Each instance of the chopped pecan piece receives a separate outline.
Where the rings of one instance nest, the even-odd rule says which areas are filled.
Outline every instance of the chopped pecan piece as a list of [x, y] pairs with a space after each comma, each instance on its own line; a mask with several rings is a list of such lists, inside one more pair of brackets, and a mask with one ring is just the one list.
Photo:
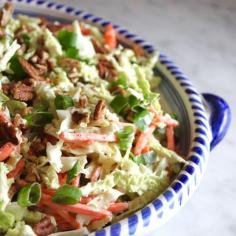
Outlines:
[[139, 46], [126, 38], [123, 36], [119, 34], [117, 36], [118, 42], [122, 45], [127, 48], [133, 49], [135, 53], [136, 56], [138, 57], [145, 56], [145, 52], [144, 49]]
[[77, 106], [81, 108], [85, 108], [88, 104], [88, 100], [86, 96], [84, 95], [82, 95], [79, 100]]
[[92, 43], [94, 47], [96, 53], [105, 54], [106, 54], [110, 51], [108, 49], [100, 45], [99, 44], [96, 40], [92, 39]]
[[29, 173], [25, 176], [25, 180], [30, 183], [37, 181], [37, 178], [35, 174], [31, 172]]
[[105, 110], [106, 104], [104, 100], [99, 100], [95, 108], [94, 113], [93, 119], [96, 120], [100, 119], [100, 117], [101, 119], [103, 115]]
[[55, 230], [55, 228], [53, 224], [52, 223], [50, 218], [46, 216], [47, 217], [45, 217], [36, 224], [35, 225], [33, 228], [33, 230], [37, 236], [46, 236], [54, 232]]
[[39, 59], [38, 55], [35, 55], [33, 56], [28, 60], [32, 63], [35, 64], [37, 63]]
[[2, 84], [2, 90], [4, 94], [9, 94], [10, 93], [11, 85], [10, 83], [6, 84]]
[[13, 84], [11, 89], [10, 91], [14, 99], [22, 101], [29, 101], [33, 99], [34, 95], [33, 87], [26, 85], [20, 82], [16, 82], [18, 83]]
[[55, 66], [55, 62], [51, 59], [49, 58], [46, 62], [49, 70], [53, 70]]
[[16, 127], [10, 122], [1, 122], [0, 125], [0, 137], [1, 141], [7, 142], [8, 141], [9, 141], [14, 144], [16, 145], [19, 144], [19, 129]]
[[39, 75], [43, 75], [47, 73], [48, 67], [47, 69], [47, 65], [39, 64], [35, 64], [35, 66], [38, 70]]
[[47, 142], [49, 142], [53, 145], [55, 145], [58, 141], [59, 140], [55, 137], [49, 134], [45, 133], [43, 135], [43, 141], [41, 142], [45, 143], [46, 146]]
[[7, 4], [6, 2], [0, 13], [0, 25], [1, 27], [5, 27], [6, 26], [8, 22], [11, 18], [13, 11], [13, 5], [11, 3], [7, 2]]
[[42, 62], [46, 62], [47, 58], [48, 60], [49, 58], [50, 57], [48, 52], [46, 51], [44, 51], [46, 50], [41, 47], [37, 49], [36, 53], [40, 58], [42, 61]]
[[0, 39], [2, 39], [5, 35], [5, 33], [3, 29], [0, 29]]
[[61, 58], [59, 62], [59, 63], [62, 67], [69, 68], [71, 69], [75, 67], [75, 68], [79, 68], [80, 64], [79, 60], [74, 59], [70, 58]]
[[118, 94], [125, 95], [125, 90], [119, 86], [114, 86], [109, 89], [110, 93], [114, 94]]
[[72, 68], [70, 72], [68, 74], [68, 78], [72, 80], [78, 78], [79, 75], [76, 68], [74, 68], [76, 67]]
[[19, 61], [21, 65], [27, 74], [31, 76], [29, 77], [31, 77], [36, 80], [41, 81], [45, 80], [44, 77], [40, 76], [40, 74], [39, 70], [38, 70], [32, 65], [27, 61], [25, 59], [21, 58], [19, 58]]
[[75, 111], [74, 113], [73, 111], [72, 118], [73, 122], [77, 124], [80, 124], [82, 122], [88, 123], [89, 121], [89, 114], [87, 113], [81, 113], [77, 111]]
[[46, 144], [42, 142], [40, 141], [42, 140], [35, 140], [37, 141], [33, 141], [30, 146], [30, 149], [35, 156], [41, 156], [46, 154]]
[[99, 72], [99, 76], [103, 79], [110, 80], [118, 75], [117, 74], [117, 73], [111, 62], [107, 60], [100, 60], [98, 64], [97, 63], [97, 68]]
[[11, 200], [19, 189], [16, 184], [12, 184], [8, 192], [8, 195]]

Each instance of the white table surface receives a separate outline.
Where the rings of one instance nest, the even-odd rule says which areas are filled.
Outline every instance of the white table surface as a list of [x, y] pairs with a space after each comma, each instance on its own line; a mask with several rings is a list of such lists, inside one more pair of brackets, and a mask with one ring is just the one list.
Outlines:
[[236, 0], [230, 0], [156, 0], [68, 0], [66, 1], [60, 1], [96, 14], [124, 26], [134, 32], [156, 45], [158, 45], [160, 50], [164, 52], [175, 61], [190, 78], [198, 89], [203, 92], [211, 92], [221, 96], [227, 100], [231, 106], [233, 115], [231, 128], [223, 142], [212, 151], [207, 171], [198, 190], [184, 208], [173, 218], [154, 233], [151, 235], [168, 236], [196, 236], [200, 235], [205, 236], [236, 236], [236, 156], [233, 151], [236, 151], [236, 120], [234, 116], [236, 108]]

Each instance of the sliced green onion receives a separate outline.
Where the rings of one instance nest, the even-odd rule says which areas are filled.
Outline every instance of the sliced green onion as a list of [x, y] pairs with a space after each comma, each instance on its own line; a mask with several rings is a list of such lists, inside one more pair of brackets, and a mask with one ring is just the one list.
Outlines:
[[172, 113], [171, 116], [172, 118], [178, 121], [178, 115], [176, 113]]
[[30, 44], [30, 38], [29, 34], [25, 33], [24, 33], [20, 35], [22, 36], [21, 37], [23, 40], [24, 44], [28, 47]]
[[27, 124], [32, 127], [42, 127], [47, 124], [51, 122], [53, 118], [53, 114], [49, 112], [45, 111], [36, 111], [24, 117], [27, 121]]
[[38, 112], [40, 112], [45, 111], [43, 112], [48, 111], [49, 107], [49, 102], [46, 100], [40, 100], [39, 102], [34, 105], [34, 110]]
[[136, 108], [140, 106], [141, 102], [138, 98], [133, 95], [130, 95], [129, 98], [129, 104], [132, 111], [136, 111]]
[[119, 85], [123, 87], [125, 89], [129, 88], [128, 87], [127, 84], [127, 80], [124, 74], [120, 74], [117, 80], [112, 82], [110, 85], [110, 87], [113, 87]]
[[112, 101], [110, 104], [110, 105], [115, 112], [118, 113], [118, 114], [128, 106], [128, 99], [121, 95], [117, 95]]
[[133, 121], [138, 128], [142, 131], [143, 131], [150, 125], [152, 121], [152, 117], [150, 112], [149, 112], [145, 109], [141, 109], [141, 111], [136, 113], [134, 117]]
[[23, 187], [18, 194], [17, 201], [19, 205], [23, 207], [27, 207], [35, 205], [40, 201], [41, 195], [41, 189], [40, 184], [35, 182], [36, 183], [29, 184]]
[[76, 48], [73, 47], [69, 48], [64, 52], [65, 56], [66, 57], [74, 59], [80, 59], [79, 54], [79, 50]]
[[17, 55], [15, 55], [11, 58], [10, 63], [10, 69], [12, 70], [13, 74], [12, 79], [15, 80], [21, 80], [25, 78], [27, 74], [26, 73], [23, 69], [20, 63]]
[[70, 48], [76, 48], [77, 36], [77, 34], [73, 32], [70, 32], [66, 30], [62, 30], [57, 34], [57, 38], [65, 51], [66, 49]]
[[78, 160], [74, 165], [72, 169], [68, 172], [67, 177], [67, 183], [69, 184], [74, 178], [78, 176], [79, 173], [81, 168]]
[[80, 189], [74, 186], [70, 185], [65, 185], [61, 187], [56, 191], [56, 192], [52, 198], [52, 201], [56, 203], [63, 204], [75, 204], [80, 201], [81, 196], [82, 194]]
[[66, 109], [70, 107], [73, 107], [74, 105], [73, 99], [69, 96], [59, 95], [57, 95], [54, 101], [54, 102], [56, 109]]
[[121, 131], [117, 132], [117, 138], [118, 136], [120, 150], [124, 151], [131, 147], [132, 144], [134, 139], [134, 128], [130, 126], [125, 126], [127, 127], [124, 127]]
[[4, 103], [8, 101], [9, 99], [8, 95], [7, 97], [3, 92], [0, 92], [0, 103]]
[[15, 115], [16, 113], [20, 113], [20, 111], [24, 109], [27, 106], [26, 103], [19, 101], [11, 99], [11, 100], [6, 101], [5, 104], [7, 107], [11, 115]]
[[132, 156], [130, 157], [134, 162], [138, 164], [142, 164], [148, 166], [152, 165], [155, 162], [157, 154], [155, 153], [157, 152], [151, 151], [146, 153], [145, 153], [138, 156]]

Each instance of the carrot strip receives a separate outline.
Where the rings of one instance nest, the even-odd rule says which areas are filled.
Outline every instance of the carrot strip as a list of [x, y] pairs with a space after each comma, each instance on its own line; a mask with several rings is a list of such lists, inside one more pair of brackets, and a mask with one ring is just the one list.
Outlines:
[[8, 178], [14, 178], [18, 176], [23, 170], [25, 166], [25, 160], [21, 159], [17, 162], [15, 169], [11, 170], [7, 175]]
[[55, 194], [56, 190], [54, 189], [44, 188], [43, 187], [42, 192], [48, 195], [53, 196]]
[[86, 36], [91, 35], [91, 30], [85, 26], [80, 24], [80, 26], [82, 34]]
[[167, 126], [166, 134], [167, 136], [167, 148], [173, 151], [175, 150], [175, 146], [174, 133], [174, 127], [172, 126]]
[[136, 155], [140, 155], [142, 151], [145, 147], [147, 144], [149, 140], [149, 138], [154, 131], [155, 129], [155, 125], [151, 124], [147, 129], [145, 132], [141, 132], [137, 138], [136, 144], [134, 148], [133, 153]]
[[106, 45], [111, 49], [115, 49], [117, 45], [116, 31], [115, 30], [112, 25], [113, 24], [110, 24], [106, 26], [104, 34], [104, 40]]
[[147, 145], [142, 149], [142, 153], [141, 151], [142, 155], [144, 153], [146, 153], [150, 151], [150, 147], [151, 146]]
[[70, 213], [65, 210], [58, 210], [58, 207], [56, 206], [53, 205], [55, 204], [51, 204], [47, 202], [43, 203], [43, 204], [49, 207], [54, 211], [55, 211], [55, 213], [62, 217], [62, 218], [70, 224], [73, 228], [78, 229], [80, 228], [80, 224], [77, 222], [76, 222], [75, 218], [70, 215]]
[[67, 173], [58, 173], [59, 184], [62, 185], [66, 184], [67, 177]]
[[23, 187], [28, 184], [28, 182], [22, 179], [16, 179], [16, 182], [17, 186], [22, 187]]
[[50, 206], [49, 208], [46, 202], [45, 204], [39, 204], [37, 207], [39, 211], [44, 213], [48, 215], [54, 216], [55, 218], [60, 217], [64, 222], [69, 224], [73, 229], [78, 229], [80, 228], [80, 224], [77, 222], [76, 221], [74, 217], [70, 215], [71, 214], [63, 210], [58, 211], [58, 209], [56, 209]]
[[154, 115], [154, 122], [157, 123], [164, 123], [169, 126], [177, 127], [179, 125], [178, 121], [177, 121], [173, 119], [168, 117], [164, 117], [163, 115], [157, 113], [157, 111], [152, 107], [149, 108], [150, 110]]
[[77, 176], [73, 179], [72, 178], [71, 184], [74, 186], [78, 187], [79, 185], [80, 178], [80, 174]]
[[7, 142], [7, 143], [3, 145], [0, 149], [0, 161], [3, 161], [8, 158], [11, 153], [15, 150], [16, 147], [17, 146], [9, 142]]
[[83, 148], [88, 145], [92, 144], [94, 142], [92, 140], [88, 140], [86, 141], [85, 141], [77, 143], [72, 143], [68, 145], [66, 145], [67, 147], [72, 149]]
[[86, 133], [72, 132], [68, 132], [64, 131], [66, 132], [62, 132], [59, 136], [60, 139], [66, 142], [73, 142], [90, 141], [90, 140], [92, 141], [109, 142], [115, 142], [117, 139], [115, 135], [113, 134], [106, 134], [90, 133]]
[[90, 195], [92, 196], [85, 197], [81, 197], [80, 202], [82, 204], [87, 204], [88, 203], [96, 197], [96, 195]]
[[113, 213], [118, 213], [124, 211], [128, 209], [129, 205], [127, 202], [119, 202], [117, 203], [111, 203], [107, 210]]
[[51, 197], [47, 195], [43, 194], [42, 193], [41, 202], [44, 204], [46, 204], [51, 208], [55, 209], [57, 212], [62, 210], [78, 214], [88, 215], [93, 217], [97, 219], [104, 218], [102, 217], [110, 215], [109, 211], [102, 209], [104, 210], [97, 210], [89, 206], [79, 203], [72, 205], [62, 205], [54, 203], [51, 201]]
[[102, 169], [102, 167], [101, 166], [97, 166], [97, 168], [96, 166], [91, 176], [91, 182], [96, 182], [98, 179], [101, 173]]
[[58, 215], [54, 215], [55, 221], [56, 219], [57, 226], [60, 231], [69, 231], [74, 229], [74, 227], [73, 227], [66, 221], [60, 216]]

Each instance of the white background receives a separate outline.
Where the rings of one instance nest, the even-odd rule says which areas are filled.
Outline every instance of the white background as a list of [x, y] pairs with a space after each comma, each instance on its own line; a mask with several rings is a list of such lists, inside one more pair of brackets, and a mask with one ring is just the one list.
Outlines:
[[236, 139], [236, 121], [234, 116], [236, 109], [236, 1], [232, 0], [184, 0], [89, 0], [69, 0], [67, 1], [61, 1], [101, 16], [125, 27], [136, 33], [154, 44], [158, 46], [159, 50], [165, 53], [174, 60], [191, 79], [197, 88], [202, 92], [211, 92], [221, 96], [227, 100], [231, 106], [233, 115], [231, 129], [223, 142], [212, 151], [207, 171], [199, 188], [187, 205], [173, 218], [166, 224], [156, 231], [153, 235], [168, 236], [223, 236], [236, 236], [236, 157], [235, 153]]

